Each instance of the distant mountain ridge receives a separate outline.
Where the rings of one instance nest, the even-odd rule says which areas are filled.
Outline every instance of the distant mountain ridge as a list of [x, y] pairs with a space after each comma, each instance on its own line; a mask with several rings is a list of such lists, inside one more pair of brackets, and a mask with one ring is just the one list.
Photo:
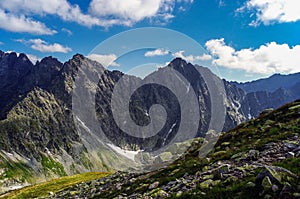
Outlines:
[[288, 90], [295, 86], [295, 85], [300, 83], [300, 73], [295, 73], [293, 74], [284, 75], [280, 74], [275, 74], [267, 78], [265, 78], [248, 82], [243, 83], [233, 82], [235, 81], [231, 82], [230, 83], [242, 89], [248, 93], [253, 92], [262, 91], [273, 92], [281, 88], [283, 89], [287, 89]]
[[[246, 94], [244, 102], [246, 105], [247, 103], [250, 108], [248, 115], [251, 116], [256, 117], [262, 107], [263, 109], [272, 108], [277, 108], [282, 105], [289, 102], [296, 100], [300, 98], [300, 73], [294, 73], [296, 74], [283, 75], [279, 74], [275, 74], [267, 78], [257, 80], [249, 82], [242, 83], [234, 82], [229, 82], [239, 88], [245, 90]], [[244, 111], [247, 112], [247, 108], [245, 105]]]

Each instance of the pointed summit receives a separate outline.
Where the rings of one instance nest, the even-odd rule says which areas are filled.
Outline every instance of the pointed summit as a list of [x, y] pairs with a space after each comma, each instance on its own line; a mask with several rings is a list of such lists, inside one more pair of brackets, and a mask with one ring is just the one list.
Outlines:
[[169, 63], [169, 65], [167, 66], [173, 67], [175, 69], [180, 67], [183, 68], [187, 65], [189, 64], [183, 59], [178, 57], [174, 59]]

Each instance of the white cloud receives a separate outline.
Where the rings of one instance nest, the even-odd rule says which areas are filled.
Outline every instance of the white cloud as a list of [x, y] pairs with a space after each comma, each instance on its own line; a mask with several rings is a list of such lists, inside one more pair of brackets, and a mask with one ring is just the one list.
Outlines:
[[[75, 22], [82, 25], [89, 27], [94, 26], [99, 26], [108, 27], [114, 25], [128, 25], [126, 22], [113, 19], [102, 19], [94, 17], [89, 14], [83, 14], [79, 6], [75, 4], [75, 5], [70, 4], [67, 0], [53, 0], [49, 1], [41, 0], [0, 0], [0, 9], [2, 8], [4, 10], [9, 11], [11, 16], [15, 17], [15, 18], [19, 16], [19, 13], [23, 13], [24, 16], [33, 16], [37, 15], [41, 16], [50, 15], [54, 15], [60, 17], [62, 20], [67, 21]], [[39, 23], [41, 22], [36, 22]]]
[[67, 53], [72, 51], [72, 49], [68, 47], [65, 47], [60, 44], [56, 43], [52, 44], [50, 44], [47, 42], [43, 40], [39, 39], [34, 39], [26, 40], [18, 39], [20, 40], [15, 40], [22, 43], [29, 44], [32, 49], [42, 52], [48, 52], [55, 53], [53, 52]]
[[169, 53], [169, 51], [168, 50], [160, 49], [156, 49], [152, 51], [148, 51], [143, 55], [147, 57], [161, 56], [168, 55]]
[[73, 32], [70, 30], [66, 28], [62, 28], [61, 31], [66, 33], [70, 36], [73, 35]]
[[256, 16], [256, 19], [251, 22], [250, 25], [253, 26], [257, 26], [262, 23], [265, 25], [267, 25], [271, 24], [275, 22], [281, 23], [288, 22], [294, 22], [300, 20], [299, 4], [299, 0], [263, 0], [265, 1], [259, 0], [248, 0], [243, 7], [242, 7], [237, 10], [238, 12], [242, 12], [246, 10], [250, 11], [254, 11]]
[[286, 44], [278, 44], [275, 42], [268, 43], [263, 45], [256, 49], [246, 48], [247, 49], [236, 50], [230, 46], [226, 45], [223, 38], [219, 39], [211, 40], [207, 41], [205, 45], [208, 51], [212, 54], [214, 58], [212, 62], [213, 64], [224, 67], [234, 69], [241, 69], [246, 71], [250, 73], [265, 74], [282, 73], [291, 73], [300, 72], [300, 44], [292, 47]]
[[103, 17], [111, 16], [113, 18], [117, 20], [126, 22], [129, 24], [133, 24], [139, 21], [146, 19], [146, 18], [151, 19], [151, 21], [163, 23], [170, 20], [174, 17], [173, 13], [176, 3], [183, 4], [189, 4], [193, 3], [193, 0], [112, 0], [106, 1], [108, 0], [92, 0], [90, 4], [89, 10], [94, 16]]
[[212, 56], [208, 54], [204, 54], [200, 56], [196, 56], [196, 59], [199, 60], [203, 61], [207, 61], [212, 59]]
[[[23, 32], [35, 34], [40, 35], [52, 35], [56, 33], [56, 31], [51, 29], [47, 28], [45, 24], [42, 23], [26, 17], [23, 15], [17, 16], [13, 14], [5, 12], [5, 11], [0, 8], [0, 28], [8, 31], [15, 32]], [[3, 3], [1, 0], [0, 2]]]
[[90, 4], [90, 10], [94, 15], [101, 16], [108, 16], [110, 15], [115, 16], [119, 18], [128, 19], [134, 21], [139, 21], [144, 18], [154, 16], [158, 11], [160, 7], [161, 1], [162, 0], [109, 0], [111, 1], [103, 0], [92, 0]]
[[[90, 27], [95, 26], [109, 27], [115, 25], [131, 26], [135, 23], [147, 18], [154, 22], [163, 21], [168, 21], [175, 16], [172, 14], [176, 3], [185, 4], [194, 2], [191, 0], [186, 0], [182, 1], [174, 0], [97, 0], [91, 0], [89, 7], [89, 11], [87, 13], [83, 13], [80, 7], [76, 4], [69, 3], [68, 0], [53, 0], [49, 1], [41, 0], [0, 0], [0, 23], [0, 28], [16, 32], [25, 32], [41, 34], [54, 34], [54, 31], [46, 27], [43, 23], [33, 20], [32, 17], [50, 15], [54, 15], [59, 17], [65, 21], [75, 22], [84, 26]], [[29, 28], [33, 26], [33, 30]]]
[[104, 66], [102, 67], [115, 66], [120, 66], [119, 64], [114, 61], [118, 58], [117, 57], [115, 54], [89, 54], [91, 55], [86, 56], [90, 59], [98, 62]]
[[226, 6], [226, 2], [225, 4], [224, 0], [219, 0], [218, 5], [220, 7], [222, 7]]
[[183, 59], [189, 62], [193, 63], [197, 61], [206, 61], [211, 59], [212, 58], [211, 55], [205, 54], [204, 54], [200, 56], [188, 55], [184, 55], [184, 52], [186, 51], [183, 50], [176, 52], [171, 55], [175, 58], [178, 57]]

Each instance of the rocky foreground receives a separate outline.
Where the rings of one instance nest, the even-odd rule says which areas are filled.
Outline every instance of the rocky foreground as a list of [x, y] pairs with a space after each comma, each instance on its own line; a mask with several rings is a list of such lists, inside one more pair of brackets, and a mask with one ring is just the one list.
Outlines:
[[184, 156], [167, 167], [158, 171], [142, 174], [126, 173], [118, 172], [108, 177], [92, 181], [85, 183], [81, 183], [59, 192], [49, 194], [48, 198], [169, 198], [177, 197], [182, 198], [300, 198], [300, 138], [299, 134], [300, 130], [300, 101], [296, 101], [277, 110], [264, 112], [260, 117], [243, 124], [228, 132], [223, 134], [216, 144], [214, 149], [206, 158], [199, 158], [199, 151], [200, 147], [203, 143], [201, 138], [194, 141], [189, 151]]

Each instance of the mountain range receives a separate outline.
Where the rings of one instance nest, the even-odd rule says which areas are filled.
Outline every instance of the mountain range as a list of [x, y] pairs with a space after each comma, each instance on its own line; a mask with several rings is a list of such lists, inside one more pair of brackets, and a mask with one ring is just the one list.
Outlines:
[[209, 145], [204, 138], [195, 138], [190, 144], [190, 148], [179, 158], [165, 167], [151, 172], [134, 173], [130, 172], [100, 173], [87, 173], [55, 179], [48, 182], [30, 186], [3, 194], [0, 198], [126, 198], [244, 198], [262, 198], [282, 198], [295, 199], [300, 197], [300, 139], [299, 134], [300, 114], [300, 101], [298, 100], [271, 111], [265, 112], [257, 118], [241, 124], [227, 132], [222, 133], [212, 150], [205, 157], [201, 156], [201, 149]]
[[[131, 99], [130, 110], [130, 117], [141, 126], [149, 124], [148, 110], [154, 104], [160, 104], [164, 107], [168, 117], [160, 132], [151, 139], [143, 138], [143, 139], [128, 135], [119, 127], [114, 118], [112, 110], [109, 104], [113, 96], [114, 88], [121, 79], [125, 79], [133, 86], [138, 84], [142, 79], [124, 74], [119, 71], [109, 71], [99, 63], [78, 54], [73, 56], [69, 61], [63, 63], [52, 57], [47, 57], [33, 65], [25, 54], [8, 53], [0, 52], [0, 185], [9, 189], [17, 183], [23, 185], [62, 176], [91, 171], [108, 171], [136, 169], [139, 165], [109, 148], [99, 137], [102, 132], [112, 143], [122, 149], [132, 151], [142, 150], [149, 153], [167, 145], [176, 137], [176, 132], [180, 126], [181, 119], [180, 104], [169, 91], [162, 87], [154, 84], [142, 87]], [[176, 71], [189, 82], [189, 86], [194, 90], [198, 100], [195, 108], [199, 109], [199, 122], [196, 137], [205, 137], [206, 132], [210, 129], [211, 117], [215, 112], [210, 99], [224, 96], [224, 107], [219, 108], [220, 112], [224, 111], [224, 125], [220, 131], [228, 131], [241, 123], [257, 117], [266, 109], [275, 108], [294, 100], [300, 98], [300, 83], [299, 74], [284, 75], [274, 75], [269, 78], [247, 83], [228, 82], [219, 78], [206, 68], [189, 63], [177, 57], [167, 66], [149, 75], [146, 79], [154, 78], [157, 73], [166, 73], [165, 84], [175, 82], [167, 71], [171, 69]], [[90, 119], [89, 113], [81, 113], [80, 118], [73, 114], [78, 107], [74, 107], [74, 94], [84, 94], [89, 95], [94, 93], [96, 114]], [[224, 90], [216, 93], [211, 93], [209, 87], [206, 83], [205, 76], [222, 85]], [[81, 84], [87, 93], [80, 93], [76, 84], [77, 75], [83, 77]], [[102, 76], [97, 76], [97, 82], [90, 81], [89, 77], [95, 74], [95, 70], [100, 71]], [[103, 132], [91, 128], [93, 120], [99, 124]], [[84, 108], [91, 109], [85, 102], [80, 102]], [[276, 84], [283, 81], [285, 84]]]

